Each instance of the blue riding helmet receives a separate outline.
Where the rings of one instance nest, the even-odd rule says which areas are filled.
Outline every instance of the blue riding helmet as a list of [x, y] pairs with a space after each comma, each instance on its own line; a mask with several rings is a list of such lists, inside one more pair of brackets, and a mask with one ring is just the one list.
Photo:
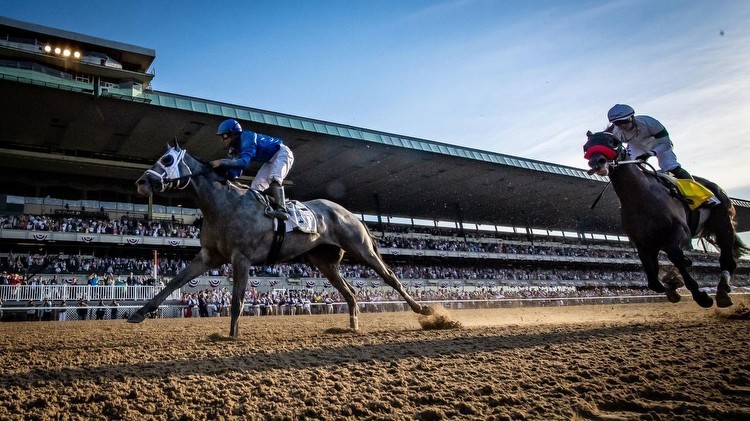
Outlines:
[[621, 120], [624, 120], [634, 115], [634, 110], [631, 106], [624, 104], [615, 104], [608, 112], [608, 118], [610, 123]]
[[229, 133], [241, 133], [242, 129], [240, 125], [236, 120], [232, 119], [228, 119], [220, 123], [216, 135], [221, 135]]

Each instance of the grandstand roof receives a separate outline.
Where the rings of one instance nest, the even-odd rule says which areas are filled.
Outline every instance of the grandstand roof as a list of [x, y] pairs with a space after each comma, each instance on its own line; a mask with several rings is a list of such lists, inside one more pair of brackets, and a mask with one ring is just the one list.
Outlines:
[[[4, 185], [56, 186], [87, 191], [106, 190], [134, 196], [134, 181], [164, 152], [166, 143], [175, 138], [195, 156], [208, 161], [224, 155], [214, 134], [219, 123], [226, 118], [236, 118], [248, 129], [283, 138], [295, 154], [295, 164], [289, 176], [288, 197], [301, 200], [327, 197], [358, 213], [572, 231], [621, 234], [618, 201], [612, 189], [607, 189], [595, 209], [589, 207], [606, 184], [606, 178], [590, 176], [580, 169], [405, 136], [164, 92], [108, 90], [39, 76], [33, 71], [0, 68], [0, 89], [4, 94], [0, 106], [0, 180]], [[153, 60], [154, 51], [32, 25], [28, 30], [66, 36], [128, 52], [134, 60]], [[750, 231], [750, 202], [736, 200], [740, 231]], [[16, 49], [0, 46], [0, 53], [17, 57]], [[121, 69], [121, 80], [132, 80], [130, 70]], [[119, 69], [95, 69], [114, 73], [104, 75], [110, 79]], [[6, 19], [1, 24], [20, 24]]]
[[[28, 177], [43, 183], [84, 183], [91, 189], [98, 184], [125, 191], [133, 189], [133, 181], [164, 152], [166, 143], [175, 137], [194, 155], [207, 160], [223, 155], [214, 134], [220, 121], [228, 117], [239, 119], [245, 128], [284, 138], [295, 154], [296, 160], [290, 176], [289, 196], [296, 199], [329, 198], [357, 212], [396, 216], [450, 220], [525, 227], [620, 233], [618, 200], [609, 188], [595, 209], [589, 207], [606, 184], [605, 179], [574, 168], [360, 128], [161, 92], [143, 93], [150, 102], [92, 95], [17, 81], [0, 80], [4, 100], [0, 102], [2, 143], [0, 162], [13, 178]], [[741, 230], [750, 230], [750, 205], [738, 202]], [[47, 180], [40, 179], [39, 174], [47, 174]]]

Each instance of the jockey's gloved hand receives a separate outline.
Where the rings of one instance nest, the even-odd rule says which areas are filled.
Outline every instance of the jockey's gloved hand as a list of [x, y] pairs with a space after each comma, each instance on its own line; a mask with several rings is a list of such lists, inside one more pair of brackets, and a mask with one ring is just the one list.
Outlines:
[[646, 162], [650, 157], [654, 156], [654, 153], [652, 152], [648, 152], [646, 153], [645, 153], [636, 157], [636, 160], [640, 160], [644, 162]]

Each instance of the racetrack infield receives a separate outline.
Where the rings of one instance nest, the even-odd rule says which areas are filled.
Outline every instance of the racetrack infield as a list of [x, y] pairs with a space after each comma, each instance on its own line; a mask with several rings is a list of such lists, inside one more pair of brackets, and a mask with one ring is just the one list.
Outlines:
[[482, 419], [644, 419], [667, 420], [750, 419], [750, 322], [747, 317], [748, 299], [736, 300], [735, 306], [727, 310], [703, 309], [687, 299], [678, 304], [665, 303], [450, 311], [449, 316], [463, 327], [449, 330], [422, 330], [418, 316], [412, 313], [361, 314], [359, 334], [347, 330], [348, 315], [242, 317], [239, 340], [227, 339], [229, 318], [191, 319], [150, 319], [140, 324], [112, 321], [0, 323], [0, 419], [152, 419], [175, 420], [210, 419]]

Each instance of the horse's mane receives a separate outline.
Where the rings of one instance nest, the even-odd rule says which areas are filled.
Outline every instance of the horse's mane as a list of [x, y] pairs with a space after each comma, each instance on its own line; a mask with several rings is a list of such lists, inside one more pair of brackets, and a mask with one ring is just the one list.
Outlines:
[[217, 168], [213, 168], [210, 163], [211, 162], [206, 161], [199, 157], [192, 155], [188, 154], [189, 156], [201, 166], [200, 170], [204, 170], [208, 169], [207, 173], [209, 174], [213, 174], [221, 178], [226, 180], [226, 177], [222, 176], [222, 175], [218, 170], [217, 172]]
[[[243, 194], [250, 190], [245, 186], [238, 186], [235, 182], [231, 180], [226, 177], [226, 172], [221, 168], [214, 168], [210, 163], [206, 161], [201, 158], [191, 155], [187, 154], [202, 167], [198, 171], [206, 171], [207, 176], [215, 177], [223, 186], [232, 188]], [[260, 201], [260, 197], [256, 197], [257, 200]]]
[[193, 159], [203, 166], [208, 166], [211, 164], [199, 157], [192, 155], [190, 155]]

